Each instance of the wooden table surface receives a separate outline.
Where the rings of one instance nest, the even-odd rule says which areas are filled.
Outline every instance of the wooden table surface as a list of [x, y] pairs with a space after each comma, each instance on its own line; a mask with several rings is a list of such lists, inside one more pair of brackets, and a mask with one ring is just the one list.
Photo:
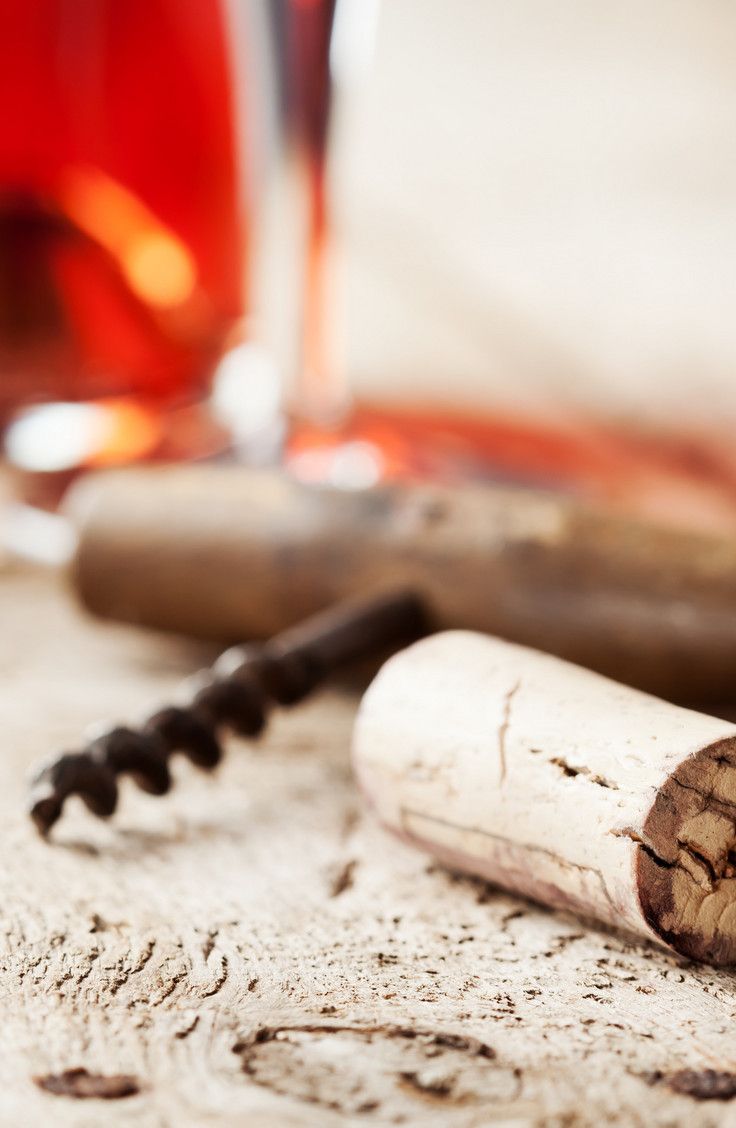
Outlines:
[[1, 778], [3, 867], [0, 876], [3, 1018], [0, 1028], [0, 1124], [231, 1126], [436, 1125], [695, 1125], [736, 1124], [736, 1101], [704, 1098], [736, 1092], [736, 976], [683, 962], [449, 874], [388, 837], [363, 809], [350, 774], [348, 747], [355, 698], [334, 692], [275, 720], [260, 746], [232, 741], [225, 764], [213, 779], [178, 764], [178, 785], [169, 797], [156, 801], [125, 785], [119, 815], [105, 825], [72, 803], [51, 844], [39, 840], [23, 814], [26, 767], [40, 755], [75, 744], [86, 726], [99, 719], [131, 719], [162, 698], [207, 655], [192, 645], [83, 619], [56, 580], [8, 565], [0, 575]]

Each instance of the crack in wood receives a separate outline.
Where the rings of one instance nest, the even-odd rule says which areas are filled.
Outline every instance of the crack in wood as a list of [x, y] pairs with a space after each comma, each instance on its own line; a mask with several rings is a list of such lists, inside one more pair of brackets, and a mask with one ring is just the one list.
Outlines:
[[453, 1088], [453, 1081], [449, 1078], [433, 1078], [425, 1079], [421, 1077], [418, 1071], [404, 1071], [399, 1074], [400, 1080], [422, 1096], [443, 1100], [451, 1095]]
[[101, 952], [98, 948], [98, 950], [88, 953], [86, 957], [88, 964], [87, 968], [79, 975], [76, 981], [78, 985], [88, 979], [93, 972], [96, 961], [100, 959]]
[[221, 991], [228, 979], [229, 967], [228, 957], [222, 954], [221, 959], [221, 967], [220, 972], [214, 981], [211, 987], [200, 992], [200, 997], [203, 999], [212, 997]]
[[151, 1006], [159, 1006], [171, 996], [179, 984], [188, 977], [188, 969], [184, 967], [181, 971], [172, 975], [168, 983], [163, 990], [158, 996], [153, 996], [148, 1000]]
[[215, 942], [219, 934], [219, 928], [216, 927], [209, 930], [205, 939], [202, 944], [202, 955], [204, 960], [207, 961], [215, 946]]
[[185, 1027], [175, 1032], [174, 1037], [178, 1040], [185, 1040], [197, 1027], [199, 1023], [200, 1017], [199, 1015], [195, 1015], [190, 1023]]
[[709, 1068], [701, 1070], [683, 1069], [670, 1074], [659, 1070], [641, 1075], [643, 1080], [651, 1086], [665, 1084], [674, 1092], [698, 1101], [714, 1100], [729, 1101], [736, 1096], [736, 1076], [733, 1072]]
[[125, 967], [123, 960], [120, 960], [118, 966], [112, 969], [118, 975], [111, 984], [109, 988], [110, 994], [114, 996], [128, 983], [132, 976], [136, 975], [142, 972], [153, 957], [156, 944], [155, 939], [147, 942], [137, 962], [131, 967]]
[[140, 1092], [140, 1085], [137, 1079], [131, 1075], [122, 1074], [108, 1075], [92, 1073], [82, 1066], [57, 1073], [33, 1077], [34, 1083], [43, 1090], [56, 1096], [63, 1096], [78, 1099], [95, 1099], [114, 1100], [133, 1096]]
[[353, 875], [357, 864], [355, 859], [351, 859], [342, 866], [335, 875], [331, 883], [329, 894], [330, 898], [336, 898], [351, 888], [353, 884]]

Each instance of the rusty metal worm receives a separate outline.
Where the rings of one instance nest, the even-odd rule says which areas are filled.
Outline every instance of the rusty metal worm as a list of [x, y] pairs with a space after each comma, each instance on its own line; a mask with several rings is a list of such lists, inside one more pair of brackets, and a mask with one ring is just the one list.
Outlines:
[[173, 754], [182, 753], [201, 769], [212, 770], [222, 758], [221, 728], [245, 737], [256, 738], [265, 726], [271, 705], [290, 706], [304, 699], [331, 674], [354, 661], [412, 640], [427, 631], [425, 612], [420, 598], [410, 591], [401, 591], [339, 605], [312, 617], [266, 643], [234, 647], [224, 652], [212, 667], [187, 681], [188, 704], [160, 708], [138, 728], [119, 726], [108, 729], [78, 751], [63, 752], [41, 765], [32, 778], [28, 811], [40, 834], [46, 836], [61, 815], [67, 797], [78, 794], [92, 813], [103, 818], [113, 814], [118, 802], [117, 776], [129, 774], [140, 788], [153, 795], [164, 795], [173, 785], [168, 761]]

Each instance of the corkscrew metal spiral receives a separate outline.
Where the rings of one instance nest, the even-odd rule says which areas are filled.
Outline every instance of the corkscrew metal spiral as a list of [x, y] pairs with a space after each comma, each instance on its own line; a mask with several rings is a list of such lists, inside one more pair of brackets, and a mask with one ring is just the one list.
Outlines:
[[114, 726], [95, 738], [81, 750], [62, 753], [40, 766], [32, 780], [28, 811], [39, 832], [45, 837], [61, 816], [66, 798], [78, 794], [91, 812], [104, 819], [113, 813], [118, 803], [118, 776], [127, 773], [144, 792], [163, 796], [173, 785], [168, 761], [173, 754], [182, 753], [201, 769], [212, 770], [222, 758], [222, 730], [230, 729], [241, 736], [256, 738], [264, 729], [271, 705], [289, 706], [301, 701], [331, 674], [352, 662], [418, 637], [426, 631], [424, 608], [418, 596], [411, 592], [399, 592], [341, 605], [315, 616], [266, 643], [230, 648], [211, 667], [187, 682], [187, 704], [159, 708], [138, 728]]

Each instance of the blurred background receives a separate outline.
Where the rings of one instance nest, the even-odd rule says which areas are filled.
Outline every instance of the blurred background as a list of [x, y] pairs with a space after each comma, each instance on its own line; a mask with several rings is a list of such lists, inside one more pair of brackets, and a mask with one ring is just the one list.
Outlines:
[[663, 519], [707, 528], [736, 526], [734, 253], [736, 249], [736, 13], [720, 0], [622, 1], [375, 0], [66, 0], [0, 1], [0, 404], [5, 460], [17, 497], [51, 509], [80, 470], [143, 460], [219, 459], [285, 466], [300, 478], [355, 489], [397, 476], [492, 480], [568, 491]]
[[346, 165], [344, 192], [351, 289], [349, 333], [351, 373], [359, 392], [395, 399], [406, 383], [422, 387], [422, 395], [447, 404], [447, 375], [454, 373], [452, 399], [468, 407], [523, 406], [525, 410], [578, 408], [610, 414], [626, 424], [680, 427], [715, 424], [736, 407], [733, 261], [736, 242], [736, 80], [731, 62], [736, 41], [736, 14], [720, 2], [632, 3], [527, 0], [511, 5], [493, 1], [396, 0], [381, 7], [373, 65], [339, 152]]

